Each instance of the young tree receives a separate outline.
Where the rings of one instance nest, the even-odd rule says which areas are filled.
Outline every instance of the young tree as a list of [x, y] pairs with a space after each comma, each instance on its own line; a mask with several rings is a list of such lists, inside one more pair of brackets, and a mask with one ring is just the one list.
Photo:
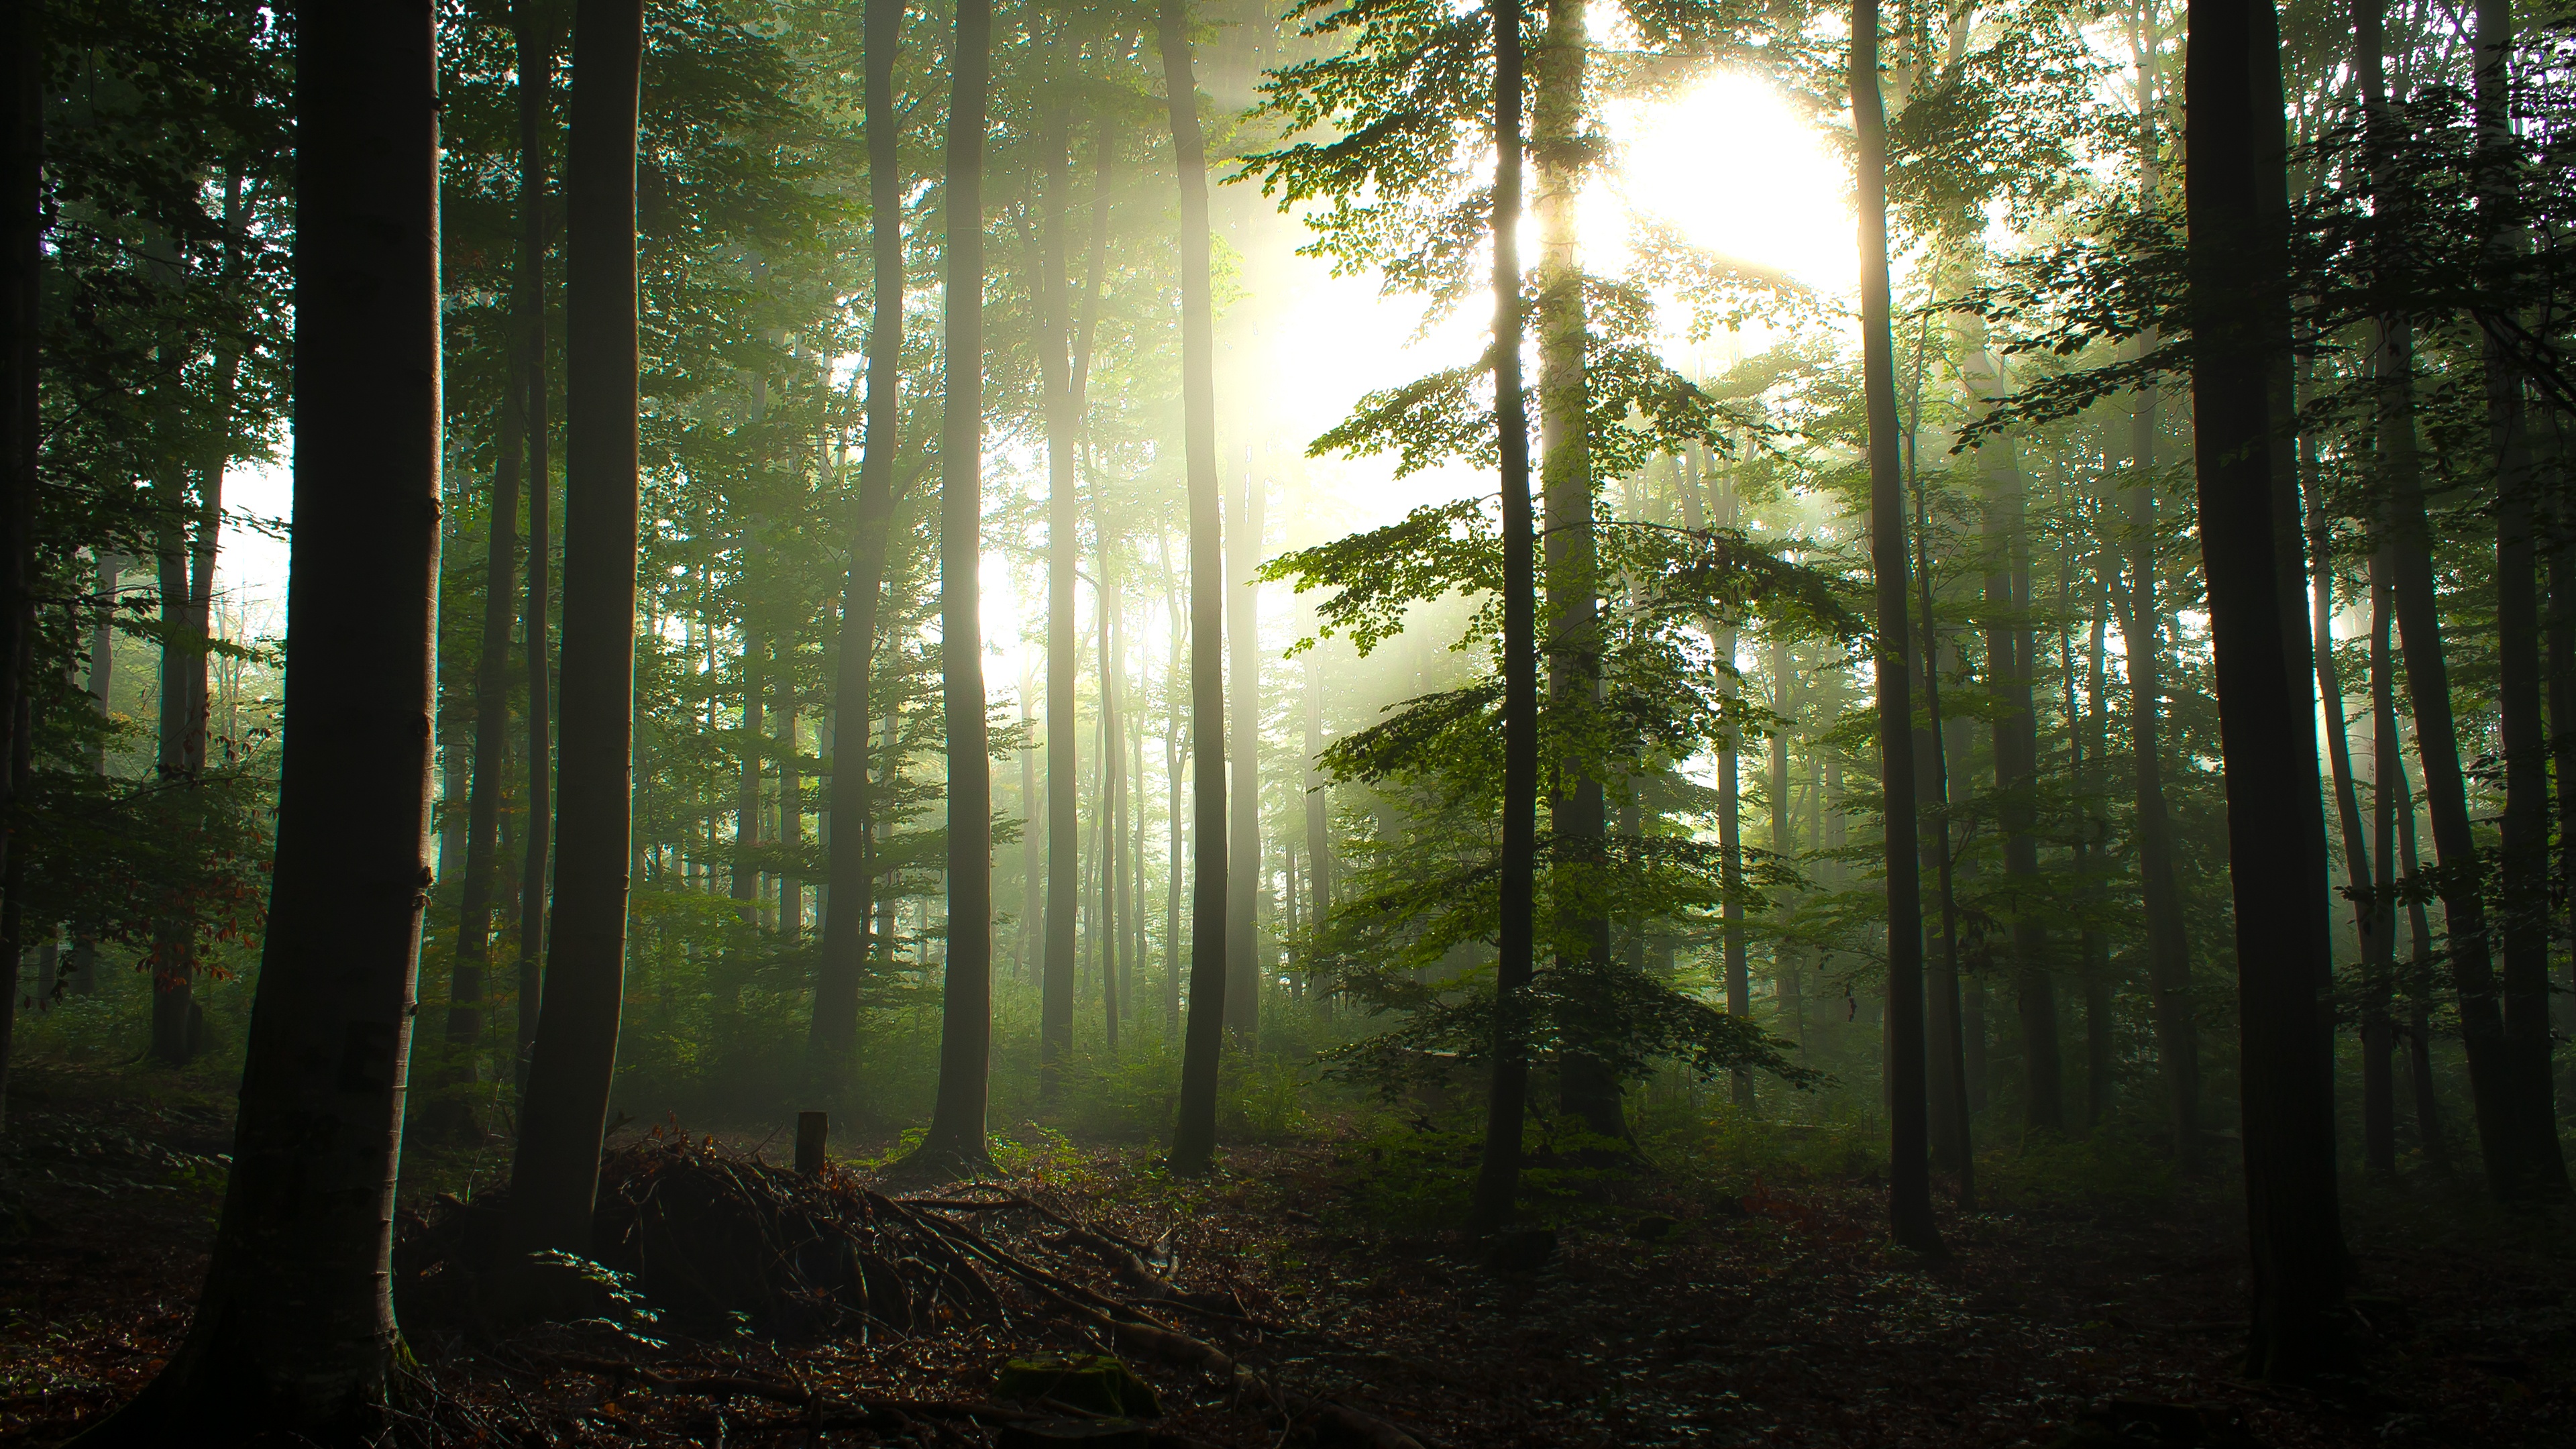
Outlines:
[[141, 1396], [83, 1438], [90, 1445], [226, 1442], [255, 1433], [350, 1439], [374, 1425], [385, 1402], [397, 1341], [387, 1289], [394, 1183], [428, 862], [441, 432], [434, 10], [414, 4], [318, 6], [299, 17], [296, 60], [298, 225], [294, 245], [295, 538], [288, 594], [287, 733], [271, 903], [222, 1214], [204, 1289], [187, 1339]]
[[1263, 483], [1247, 461], [1240, 491], [1229, 490], [1229, 516], [1224, 527], [1230, 730], [1228, 761], [1232, 779], [1226, 948], [1228, 967], [1226, 1014], [1229, 1031], [1248, 1045], [1256, 1039], [1264, 971], [1258, 958], [1257, 903], [1262, 889], [1263, 859], [1260, 836], [1260, 655], [1257, 581], [1264, 510]]
[[643, 0], [577, 0], [573, 34], [574, 81], [566, 153], [567, 461], [561, 724], [565, 740], [580, 742], [560, 762], [553, 928], [512, 1173], [509, 1236], [517, 1249], [587, 1251], [622, 1006], [629, 884], [639, 502], [638, 363], [635, 175], [643, 39]]
[[1079, 427], [1069, 372], [1064, 235], [1069, 196], [1066, 138], [1059, 102], [1042, 128], [1046, 185], [1035, 313], [1041, 381], [1044, 390], [1048, 482], [1046, 804], [1048, 858], [1041, 965], [1041, 1095], [1053, 1096], [1072, 1043], [1077, 972], [1076, 903], [1080, 888], [1076, 587], [1080, 548], [1080, 500], [1076, 480], [1076, 433]]
[[1228, 880], [1223, 662], [1224, 577], [1215, 428], [1213, 308], [1205, 157], [1185, 0], [1159, 0], [1157, 24], [1181, 205], [1178, 243], [1182, 281], [1184, 450], [1189, 502], [1190, 750], [1194, 758], [1191, 960], [1182, 1085], [1170, 1164], [1176, 1172], [1203, 1173], [1213, 1166], [1217, 1088], [1225, 1017]]
[[1932, 1211], [1928, 1149], [1928, 1103], [1920, 885], [1907, 632], [1909, 574], [1888, 277], [1886, 178], [1887, 138], [1879, 75], [1879, 20], [1876, 0], [1854, 0], [1848, 78], [1855, 127], [1864, 374], [1871, 498], [1869, 531], [1877, 613], [1873, 640], [1884, 822], [1887, 913], [1886, 1057], [1891, 1128], [1890, 1208], [1893, 1237], [1902, 1246], [1935, 1253], [1944, 1250]]
[[945, 399], [940, 453], [941, 501], [939, 553], [942, 685], [947, 751], [947, 874], [949, 938], [944, 963], [938, 1090], [931, 1125], [913, 1160], [933, 1170], [976, 1170], [989, 1164], [986, 1129], [991, 1043], [991, 791], [979, 593], [984, 372], [982, 194], [991, 25], [990, 0], [959, 0], [956, 11], [945, 169]]
[[2271, 0], [2192, 0], [2185, 79], [2189, 306], [2195, 342], [2192, 388], [2197, 427], [2198, 511], [2223, 742], [2239, 983], [2244, 1151], [2254, 1294], [2247, 1368], [2260, 1377], [2301, 1378], [2340, 1363], [2343, 1250], [2337, 1191], [2328, 1037], [2320, 997], [2330, 977], [2330, 926], [2315, 734], [2310, 718], [2283, 707], [2310, 675], [2305, 630], [2283, 629], [2272, 430], [2289, 422], [2273, 415], [2269, 373], [2288, 343], [2287, 239], [2264, 195], [2280, 178], [2264, 175], [2282, 120], [2278, 35]]

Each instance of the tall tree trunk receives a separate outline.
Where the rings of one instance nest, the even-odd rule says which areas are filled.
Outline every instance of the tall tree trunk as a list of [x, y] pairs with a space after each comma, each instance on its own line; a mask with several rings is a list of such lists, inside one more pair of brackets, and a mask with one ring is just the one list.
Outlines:
[[[2190, 954], [2176, 869], [2173, 834], [2162, 782], [2161, 731], [2163, 700], [2155, 477], [2160, 404], [2157, 388], [2141, 387], [2132, 410], [2130, 475], [2125, 489], [2127, 581], [2119, 591], [2128, 685], [2139, 880], [2144, 909], [2152, 1015], [2176, 1161], [2186, 1173], [2197, 1171], [2201, 1155], [2200, 1082], [2196, 1010], [2190, 978]], [[2161, 145], [2158, 133], [2159, 66], [2150, 4], [2133, 24], [2133, 47], [2138, 63], [2137, 102], [2143, 205], [2154, 209], [2162, 182]], [[2142, 358], [2159, 344], [2153, 328], [2135, 342]]]
[[1040, 1099], [1054, 1099], [1072, 1043], [1078, 947], [1075, 931], [1081, 878], [1079, 825], [1077, 574], [1080, 557], [1080, 501], [1076, 479], [1078, 416], [1073, 402], [1066, 337], [1064, 228], [1069, 195], [1062, 112], [1051, 109], [1042, 131], [1045, 193], [1036, 312], [1041, 385], [1044, 390], [1048, 480], [1047, 751], [1048, 882], [1041, 990]]
[[2373, 754], [2373, 826], [2369, 953], [2364, 962], [2361, 1025], [2365, 1165], [2373, 1174], [2385, 1177], [2395, 1174], [2395, 1096], [2392, 1064], [2395, 921], [2393, 892], [2397, 801], [2403, 789], [2403, 762], [2395, 726], [2390, 563], [2384, 540], [2374, 551], [2371, 561], [2370, 699]]
[[[2410, 1087], [2420, 1150], [2437, 1172], [2447, 1176], [2450, 1165], [2448, 1140], [2441, 1127], [2437, 1091], [2430, 1058], [2431, 1008], [2434, 995], [2433, 945], [2426, 906], [2420, 896], [2409, 894], [2410, 956], [2406, 976], [2410, 1015], [2407, 1027]], [[2415, 806], [2401, 752], [2392, 750], [2399, 768], [2391, 780], [2397, 794], [2396, 813], [2400, 849], [2407, 879], [2416, 879], [2421, 868], [2416, 835]], [[2393, 739], [2395, 715], [2392, 703], [2390, 716]]]
[[552, 674], [548, 644], [550, 557], [551, 444], [547, 314], [544, 269], [549, 231], [545, 205], [558, 8], [532, 0], [517, 0], [512, 12], [520, 137], [519, 190], [522, 199], [517, 308], [517, 385], [521, 390], [526, 442], [529, 527], [524, 634], [528, 776], [518, 944], [514, 1084], [524, 1094], [536, 1034], [548, 914], [547, 892], [552, 836]]
[[1192, 726], [1184, 710], [1185, 651], [1194, 647], [1189, 638], [1179, 586], [1170, 564], [1167, 535], [1158, 527], [1156, 537], [1158, 561], [1166, 604], [1169, 640], [1168, 673], [1168, 717], [1165, 735], [1165, 763], [1167, 779], [1167, 857], [1164, 1010], [1166, 1039], [1180, 1035], [1183, 969], [1182, 924], [1184, 884], [1189, 872], [1184, 868], [1186, 814], [1183, 797], [1185, 731]]
[[[489, 511], [481, 653], [476, 663], [474, 744], [468, 800], [467, 847], [445, 1033], [451, 1056], [446, 1066], [457, 1078], [443, 1085], [451, 1092], [467, 1092], [478, 1078], [476, 1056], [482, 1038], [495, 883], [498, 871], [500, 798], [506, 786], [510, 628], [515, 610], [516, 519], [524, 429], [518, 388], [507, 388]], [[451, 1133], [471, 1130], [475, 1119], [471, 1103], [461, 1095], [431, 1104], [432, 1126]]]
[[[2490, 1190], [2501, 1199], [2516, 1198], [2565, 1180], [2554, 1132], [2543, 1142], [2549, 1115], [2526, 1104], [2508, 1044], [2493, 964], [2480, 863], [2460, 763], [2413, 416], [2414, 365], [2411, 320], [2392, 298], [2379, 325], [2377, 455], [2387, 502], [2398, 624], [2448, 927], [2449, 957], [2470, 1075], [2475, 1116]], [[2395, 286], [2408, 265], [2396, 220], [2406, 204], [2395, 163], [2383, 154], [2395, 144], [2396, 124], [2382, 89], [2377, 110], [2380, 160], [2374, 185], [2383, 198], [2379, 266], [2386, 286]], [[2366, 104], [2380, 46], [2360, 43]], [[2379, 11], [2366, 3], [2356, 9], [2356, 25], [2373, 29]]]
[[2374, 934], [2377, 917], [2365, 888], [2372, 877], [2351, 756], [2340, 669], [2334, 656], [2332, 622], [2334, 612], [2330, 518], [2321, 480], [2312, 476], [2307, 487], [2309, 570], [2314, 582], [2310, 608], [2311, 646], [2324, 721], [2330, 778], [2344, 854], [2345, 879], [2351, 890], [2356, 941], [2365, 964], [2375, 956]]
[[[1742, 841], [1741, 738], [1730, 731], [1719, 752], [1717, 782], [1721, 893], [1721, 959], [1727, 1015], [1739, 1018], [1751, 1016], [1750, 983], [1745, 930], [1743, 846]], [[1721, 668], [1720, 687], [1730, 695], [1741, 694], [1740, 679], [1731, 672], [1739, 665], [1739, 637], [1734, 628], [1711, 628], [1712, 651]], [[1738, 523], [1738, 501], [1730, 478], [1722, 487], [1711, 480], [1710, 499], [1713, 526], [1732, 529]], [[1755, 1110], [1753, 1073], [1739, 1066], [1730, 1075], [1732, 1105], [1741, 1113]], [[1623, 784], [1623, 794], [1633, 802], [1634, 784]]]
[[1220, 493], [1215, 434], [1213, 314], [1205, 150], [1199, 120], [1185, 0], [1159, 0], [1156, 25], [1174, 145], [1180, 207], [1178, 246], [1182, 287], [1184, 441], [1189, 510], [1191, 752], [1195, 756], [1190, 990], [1181, 1089], [1170, 1167], [1178, 1173], [1201, 1174], [1213, 1167], [1218, 1078], [1226, 1014], [1228, 889], [1223, 652], [1224, 601]]
[[1886, 123], [1879, 86], [1879, 16], [1876, 0], [1854, 0], [1848, 79], [1855, 124], [1864, 374], [1871, 490], [1869, 525], [1876, 605], [1874, 644], [1887, 904], [1886, 1066], [1891, 1123], [1890, 1220], [1898, 1245], [1936, 1254], [1944, 1250], [1931, 1210], [1922, 928], [1908, 653], [1909, 571], [1895, 391], [1886, 228]]
[[[734, 815], [734, 836], [728, 864], [728, 899], [741, 903], [754, 903], [759, 897], [759, 874], [756, 859], [748, 853], [762, 844], [762, 775], [760, 755], [766, 736], [762, 665], [767, 646], [761, 635], [746, 623], [739, 658], [742, 693]], [[755, 545], [745, 542], [747, 573]], [[743, 912], [746, 923], [757, 920], [757, 909]], [[761, 524], [754, 518], [749, 532], [756, 535]]]
[[1122, 849], [1117, 808], [1118, 778], [1123, 754], [1117, 701], [1116, 632], [1120, 607], [1117, 591], [1108, 574], [1110, 562], [1104, 540], [1096, 559], [1101, 576], [1098, 592], [1100, 696], [1099, 805], [1095, 820], [1094, 842], [1099, 866], [1099, 923], [1096, 935], [1100, 945], [1104, 1042], [1111, 1055], [1117, 1053], [1121, 1003], [1118, 966], [1124, 917], [1118, 887], [1122, 872]]
[[[1916, 465], [1920, 417], [1921, 348], [1919, 343], [1914, 406], [1907, 420], [1904, 462], [1916, 527], [1913, 543], [1920, 622], [1920, 676], [1925, 688], [1928, 728], [1917, 733], [1917, 799], [1930, 807], [1930, 821], [1917, 821], [1935, 865], [1940, 915], [1941, 950], [1928, 961], [1927, 1121], [1932, 1166], [1955, 1176], [1959, 1209], [1972, 1211], [1976, 1200], [1966, 1015], [1961, 993], [1961, 959], [1956, 882], [1958, 871], [1949, 827], [1954, 780], [1963, 779], [1970, 721], [1946, 716], [1941, 701], [1941, 676], [1958, 671], [1956, 648], [1940, 638], [1928, 546], [1930, 527], [1928, 494]], [[1960, 756], [1961, 769], [1951, 767], [1953, 754]]]
[[[1598, 557], [1587, 421], [1585, 358], [1588, 328], [1578, 250], [1578, 200], [1586, 169], [1583, 163], [1589, 0], [1547, 0], [1547, 24], [1526, 59], [1533, 87], [1529, 147], [1541, 244], [1533, 317], [1539, 368], [1539, 454], [1543, 607], [1551, 626], [1545, 650], [1547, 709], [1560, 721], [1559, 738], [1582, 738], [1599, 683]], [[1610, 970], [1607, 918], [1579, 904], [1599, 893], [1592, 878], [1603, 870], [1607, 814], [1604, 784], [1583, 760], [1561, 757], [1543, 764], [1552, 835], [1561, 843], [1552, 874], [1559, 900], [1552, 946], [1561, 982], [1560, 1105], [1599, 1137], [1626, 1138], [1621, 1083], [1608, 1064], [1585, 1045], [1616, 1028], [1604, 1017], [1615, 995], [1601, 975]]]
[[[2084, 843], [2078, 858], [2088, 882], [2088, 894], [2099, 896], [2096, 853], [2109, 828], [2101, 813], [2102, 791], [2098, 773], [2107, 751], [2108, 719], [2105, 658], [2108, 615], [2107, 584], [2098, 576], [2091, 611], [2087, 696], [2089, 719], [2081, 735], [2085, 749], [2078, 755], [2078, 788], [2085, 801]], [[2113, 1005], [2113, 976], [2108, 943], [2102, 930], [2088, 920], [2081, 937], [2081, 955], [2086, 1003], [2088, 1084], [2087, 1128], [2098, 1130], [2110, 1114], [2116, 1082], [2117, 1025]], [[2074, 667], [2071, 659], [2066, 665], [2071, 688]], [[2070, 698], [2070, 735], [2074, 709]]]
[[960, 0], [956, 10], [951, 102], [945, 149], [944, 403], [941, 447], [940, 577], [942, 686], [947, 758], [947, 942], [943, 957], [942, 1027], [938, 1091], [931, 1124], [915, 1156], [927, 1167], [972, 1171], [989, 1164], [986, 1129], [991, 1039], [990, 774], [979, 591], [982, 420], [984, 380], [982, 187], [989, 78], [991, 0]]
[[1262, 889], [1259, 775], [1260, 684], [1259, 593], [1253, 577], [1259, 565], [1265, 499], [1263, 485], [1247, 457], [1241, 492], [1235, 494], [1226, 533], [1227, 627], [1229, 674], [1231, 800], [1229, 861], [1233, 862], [1227, 920], [1227, 1026], [1247, 1046], [1255, 1041], [1266, 970], [1259, 954], [1257, 901]]
[[2186, 77], [2190, 307], [2195, 333], [2193, 396], [2198, 429], [2199, 518], [2223, 741], [2240, 998], [2242, 1110], [2253, 1302], [2247, 1369], [2258, 1377], [2301, 1378], [2342, 1363], [2343, 1246], [2335, 1175], [2333, 1113], [2322, 994], [2331, 955], [2315, 735], [2311, 720], [2284, 707], [2312, 670], [2303, 635], [2283, 631], [2274, 450], [2270, 371], [2288, 339], [2286, 238], [2265, 208], [2267, 137], [2282, 125], [2277, 30], [2270, 0], [2192, 0]]
[[398, 1340], [387, 1294], [394, 1182], [429, 855], [440, 447], [434, 12], [426, 6], [320, 6], [302, 15], [296, 38], [299, 224], [295, 237], [295, 541], [288, 591], [287, 710], [332, 726], [289, 730], [283, 747], [276, 858], [228, 1179], [207, 1278], [188, 1337], [142, 1396], [86, 1437], [85, 1444], [228, 1442], [256, 1434], [352, 1440], [381, 1424]]
[[635, 604], [638, 549], [638, 361], [635, 175], [642, 46], [642, 0], [579, 0], [575, 10], [572, 115], [566, 150], [567, 378], [567, 473], [561, 687], [563, 736], [580, 744], [561, 759], [554, 921], [511, 1181], [509, 1237], [516, 1249], [587, 1252], [622, 1005], [631, 841]]
[[813, 1012], [807, 1044], [809, 1072], [839, 1077], [856, 1047], [860, 987], [868, 959], [874, 832], [868, 745], [873, 718], [874, 644], [895, 496], [895, 463], [900, 444], [904, 285], [900, 124], [895, 111], [893, 79], [904, 0], [866, 0], [863, 19], [864, 117], [869, 160], [871, 312], [866, 348], [867, 389], [859, 494], [835, 651], [832, 755], [827, 801], [830, 828]]
[[778, 877], [778, 925], [789, 941], [799, 938], [802, 929], [804, 877], [794, 862], [803, 845], [804, 805], [798, 721], [800, 701], [796, 675], [796, 642], [792, 637], [781, 642], [773, 677], [779, 763], [778, 843], [785, 848], [786, 869]]
[[[1496, 76], [1493, 133], [1497, 158], [1493, 198], [1493, 350], [1500, 453], [1505, 757], [1502, 805], [1496, 996], [1488, 1118], [1471, 1209], [1471, 1228], [1489, 1231], [1510, 1221], [1516, 1207], [1522, 1129], [1527, 1110], [1528, 1042], [1527, 997], [1535, 968], [1536, 815], [1539, 773], [1536, 601], [1537, 584], [1528, 420], [1522, 376], [1522, 277], [1514, 233], [1522, 208], [1522, 113], [1524, 72], [1518, 0], [1488, 0]], [[1309, 757], [1320, 748], [1320, 713], [1314, 698], [1318, 675], [1309, 656]], [[1309, 827], [1318, 843], [1311, 854], [1319, 877], [1323, 860], [1317, 796], [1310, 795]], [[1316, 898], [1319, 930], [1327, 895], [1319, 885]]]
[[[1316, 655], [1309, 650], [1305, 667], [1303, 804], [1307, 846], [1306, 884], [1309, 897], [1307, 931], [1320, 933], [1330, 916], [1332, 889], [1332, 863], [1328, 797], [1319, 762], [1324, 745], [1321, 665]], [[1510, 42], [1517, 51], [1516, 32]]]
[[[0, 150], [0, 284], [0, 709], [24, 694], [33, 595], [34, 507], [41, 426], [38, 404], [44, 217], [42, 187], [44, 68], [46, 45], [41, 29], [41, 5], [28, 0], [0, 15], [0, 123], [6, 134]], [[0, 1000], [0, 1126], [5, 1126], [5, 1100], [18, 993], [13, 948], [6, 1000]], [[0, 798], [0, 819], [13, 819], [18, 804], [14, 769]], [[104, 709], [103, 649], [93, 642], [92, 683]], [[11, 708], [1, 718], [10, 734], [0, 742], [15, 754], [18, 716]], [[5, 831], [0, 831], [0, 870], [15, 861]], [[112, 593], [112, 569], [103, 555], [98, 566]], [[77, 950], [95, 953], [85, 941]]]
[[2036, 823], [2037, 755], [2033, 642], [2024, 483], [2009, 440], [1997, 440], [1984, 458], [1985, 625], [1988, 683], [1992, 701], [1995, 779], [2006, 876], [2012, 881], [2011, 950], [2023, 1063], [2023, 1114], [2026, 1127], [2060, 1131], [2064, 1125], [2062, 1060], [2053, 977], [2047, 965], [2048, 937], [2037, 912], [2039, 862]]
[[[2512, 1196], [2565, 1198], [2570, 1190], [2554, 1109], [2549, 988], [2548, 745], [2542, 714], [2542, 642], [2536, 566], [2536, 497], [2542, 480], [2531, 465], [2522, 373], [2504, 343], [2491, 332], [2485, 339], [2483, 362], [2490, 448], [2497, 473], [2496, 558], [2498, 703], [2505, 786], [2501, 847], [2502, 1081], [2513, 1138]], [[2511, 213], [2518, 184], [2508, 90], [2515, 39], [2510, 0], [2477, 0], [2475, 106], [2484, 156], [2479, 171], [2480, 215], [2492, 230], [2484, 243], [2491, 258], [2509, 259], [2525, 248], [2525, 238], [2500, 220]]]

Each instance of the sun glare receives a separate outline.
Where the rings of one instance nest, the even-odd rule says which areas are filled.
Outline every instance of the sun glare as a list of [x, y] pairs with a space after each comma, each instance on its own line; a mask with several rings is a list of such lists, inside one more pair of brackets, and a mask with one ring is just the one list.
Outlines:
[[1676, 225], [1690, 241], [1728, 258], [1785, 273], [1807, 284], [1839, 295], [1857, 286], [1857, 248], [1847, 172], [1815, 122], [1777, 91], [1749, 75], [1720, 74], [1676, 101], [1613, 106], [1607, 120], [1620, 152], [1620, 188], [1629, 207]]

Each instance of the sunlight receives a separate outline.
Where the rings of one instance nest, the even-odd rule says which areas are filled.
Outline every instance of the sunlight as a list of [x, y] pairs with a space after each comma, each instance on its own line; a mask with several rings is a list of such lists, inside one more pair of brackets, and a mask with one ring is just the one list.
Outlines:
[[[1621, 189], [1630, 208], [1671, 221], [1690, 241], [1728, 258], [1778, 271], [1836, 295], [1851, 293], [1857, 280], [1857, 242], [1846, 167], [1817, 123], [1776, 89], [1753, 77], [1730, 73], [1713, 76], [1693, 92], [1670, 102], [1613, 104], [1608, 111], [1609, 130], [1620, 151]], [[1604, 240], [1613, 227], [1612, 206], [1588, 206], [1586, 220]]]

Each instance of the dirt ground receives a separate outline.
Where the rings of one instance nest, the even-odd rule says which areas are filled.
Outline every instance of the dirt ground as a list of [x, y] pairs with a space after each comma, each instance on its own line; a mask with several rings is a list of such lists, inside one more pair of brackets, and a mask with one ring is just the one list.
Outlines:
[[[1062, 1146], [1025, 1162], [1011, 1186], [1068, 1217], [1173, 1247], [1179, 1286], [1222, 1294], [1289, 1332], [1229, 1338], [1230, 1351], [1300, 1402], [1340, 1402], [1400, 1428], [1426, 1449], [1643, 1445], [2562, 1446], [2576, 1442], [2576, 1263], [2566, 1223], [2501, 1220], [2457, 1193], [2382, 1193], [2350, 1204], [2361, 1375], [2305, 1391], [2235, 1377], [2246, 1308], [2237, 1216], [2220, 1194], [2140, 1217], [2029, 1210], [1945, 1219], [1946, 1262], [1886, 1249], [1869, 1181], [1806, 1182], [1722, 1199], [1650, 1176], [1629, 1185], [1535, 1269], [1496, 1271], [1457, 1238], [1399, 1236], [1368, 1225], [1349, 1191], [1372, 1166], [1356, 1143], [1325, 1141], [1232, 1152], [1212, 1182], [1173, 1181], [1145, 1148]], [[179, 1096], [157, 1101], [57, 1073], [13, 1082], [0, 1150], [0, 1445], [56, 1445], [146, 1381], [183, 1332], [205, 1258], [229, 1135], [221, 1111]], [[1029, 1314], [819, 1342], [773, 1344], [742, 1333], [639, 1341], [602, 1325], [535, 1328], [496, 1340], [414, 1332], [423, 1368], [391, 1443], [605, 1444], [993, 1443], [991, 1425], [949, 1412], [913, 1417], [902, 1430], [815, 1429], [807, 1412], [722, 1387], [729, 1378], [901, 1404], [989, 1403], [1000, 1362], [1038, 1348], [1085, 1348], [1078, 1327]], [[1154, 1443], [1269, 1448], [1348, 1435], [1244, 1404], [1185, 1368], [1137, 1360], [1166, 1407]]]

